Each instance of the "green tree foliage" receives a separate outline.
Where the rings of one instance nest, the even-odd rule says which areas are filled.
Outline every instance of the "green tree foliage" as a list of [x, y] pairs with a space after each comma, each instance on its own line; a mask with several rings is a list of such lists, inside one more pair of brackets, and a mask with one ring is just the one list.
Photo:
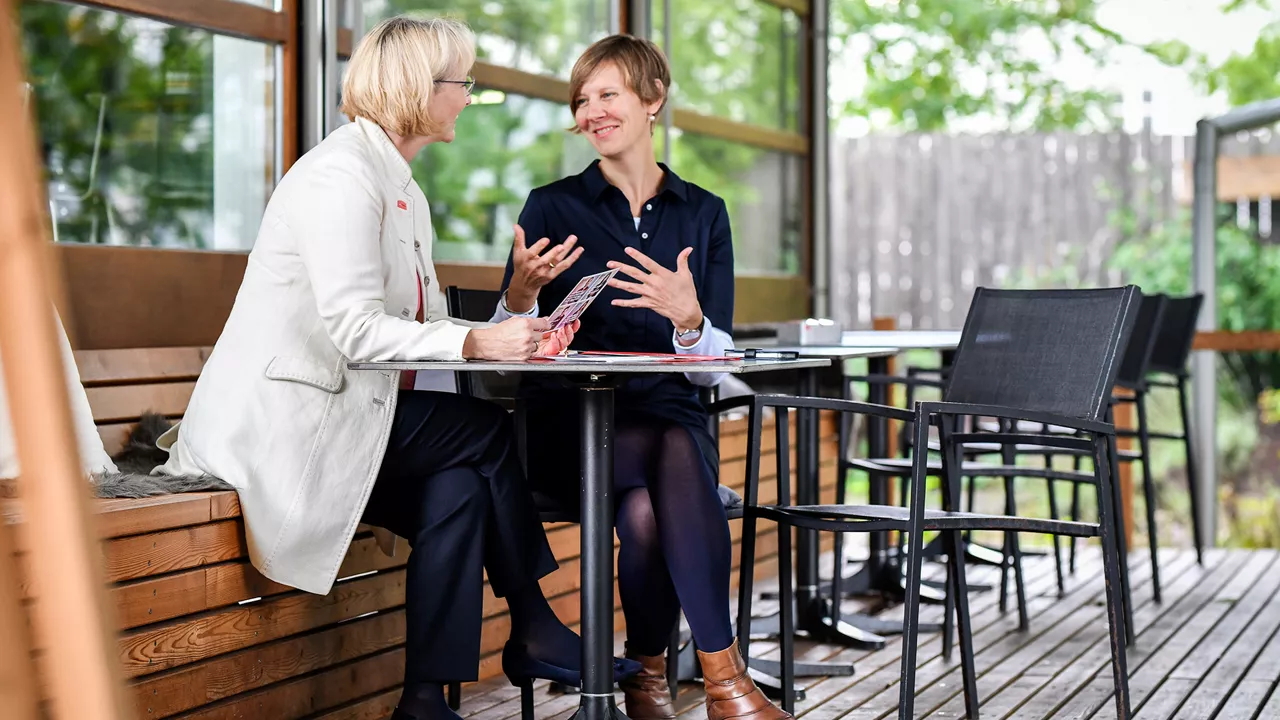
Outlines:
[[[1252, 47], [1245, 52], [1234, 52], [1220, 64], [1214, 66], [1203, 57], [1197, 58], [1196, 75], [1205, 89], [1212, 93], [1222, 91], [1233, 106], [1280, 97], [1280, 20], [1262, 27]], [[1233, 0], [1224, 6], [1224, 11], [1231, 12], [1250, 6], [1256, 6], [1268, 11], [1273, 9], [1269, 0]]]
[[[512, 239], [511, 228], [530, 189], [582, 170], [595, 156], [586, 140], [564, 131], [574, 122], [567, 104], [477, 90], [474, 104], [462, 113], [451, 146], [429, 146], [414, 162], [415, 176], [430, 201], [441, 259], [504, 261]], [[708, 115], [779, 129], [798, 130], [802, 49], [799, 20], [793, 13], [756, 0], [673, 0], [670, 55], [673, 68], [672, 104]], [[478, 56], [489, 62], [566, 79], [578, 55], [593, 41], [608, 33], [608, 0], [533, 0], [517, 3], [482, 0], [387, 0], [365, 7], [370, 22], [395, 14], [449, 15], [467, 22], [477, 34]], [[783, 194], [781, 186], [760, 187], [759, 171], [771, 153], [754, 147], [684, 132], [673, 139], [671, 153], [674, 171], [724, 197], [733, 217], [738, 209], [759, 201], [763, 192]], [[773, 233], [784, 246], [780, 262], [762, 270], [794, 270], [798, 265], [798, 215], [788, 212]], [[662, 39], [666, 20], [656, 7], [654, 37]], [[799, 188], [789, 188], [795, 207], [800, 205]], [[760, 229], [734, 227], [739, 234]], [[664, 156], [659, 133], [658, 157]]]
[[[1071, 54], [1082, 56], [1101, 69], [1118, 47], [1129, 44], [1122, 36], [1098, 23], [1099, 0], [853, 0], [832, 3], [833, 50], [861, 50], [862, 41], [867, 43], [864, 64], [867, 76], [866, 90], [840, 110], [847, 115], [869, 116], [886, 112], [892, 126], [905, 130], [936, 131], [965, 116], [990, 115], [1014, 129], [1086, 129], [1110, 126], [1116, 97], [1093, 88], [1072, 87], [1053, 74], [1054, 64]], [[1167, 42], [1143, 47], [1161, 60], [1176, 63], [1187, 59], [1187, 49], [1181, 43]], [[1030, 49], [1044, 48], [1048, 60], [1040, 63]]]
[[[114, 13], [50, 2], [26, 2], [19, 4], [19, 18], [41, 140], [51, 182], [51, 194], [59, 203], [59, 239], [80, 242], [105, 242], [110, 228], [129, 244], [177, 244], [200, 247], [212, 222], [212, 135], [209, 115], [212, 109], [212, 36], [202, 31], [167, 26]], [[93, 156], [101, 112], [103, 124], [96, 169]]]

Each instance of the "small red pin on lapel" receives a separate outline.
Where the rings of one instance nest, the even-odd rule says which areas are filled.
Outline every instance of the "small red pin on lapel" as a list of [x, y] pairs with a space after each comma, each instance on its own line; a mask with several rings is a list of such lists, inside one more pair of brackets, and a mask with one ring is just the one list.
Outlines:
[[407, 210], [408, 208], [407, 203], [402, 200], [397, 200], [397, 207], [402, 210]]

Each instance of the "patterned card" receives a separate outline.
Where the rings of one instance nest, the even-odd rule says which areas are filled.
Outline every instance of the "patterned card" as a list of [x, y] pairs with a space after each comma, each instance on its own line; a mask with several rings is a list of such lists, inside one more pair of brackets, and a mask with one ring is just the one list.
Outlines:
[[557, 330], [576, 321], [591, 303], [606, 286], [609, 280], [616, 275], [617, 270], [608, 270], [603, 272], [583, 277], [549, 317], [551, 331]]

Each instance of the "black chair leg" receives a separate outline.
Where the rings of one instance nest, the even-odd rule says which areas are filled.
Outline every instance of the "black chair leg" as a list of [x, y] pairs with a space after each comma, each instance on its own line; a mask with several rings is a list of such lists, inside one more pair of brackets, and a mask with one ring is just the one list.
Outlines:
[[[1099, 530], [1104, 562], [1105, 589], [1107, 604], [1116, 706], [1118, 720], [1129, 720], [1131, 716], [1126, 654], [1126, 645], [1132, 643], [1133, 630], [1126, 615], [1127, 604], [1120, 587], [1122, 576], [1120, 570], [1127, 562], [1120, 551], [1118, 531], [1119, 526], [1115, 521], [1118, 510], [1113, 503], [1113, 494], [1106, 492], [1107, 486], [1114, 484], [1107, 480], [1110, 470], [1110, 463], [1099, 463], [1098, 468], [1100, 483], [1098, 496], [1100, 517]], [[1095, 440], [1095, 456], [1100, 460], [1103, 453], [1103, 443]]]
[[[998, 607], [1001, 614], [1007, 613], [1008, 607], [1008, 577], [1013, 555], [1011, 538], [1015, 534], [1011, 532], [1004, 532], [1002, 547], [1003, 559], [1000, 574], [1000, 585], [998, 599]], [[1012, 515], [1012, 505], [1013, 499], [1010, 482], [1006, 481], [1002, 484], [1005, 492], [1004, 510], [1006, 515]]]
[[1204, 540], [1199, 509], [1198, 487], [1199, 487], [1197, 466], [1188, 408], [1186, 384], [1186, 378], [1179, 378], [1178, 387], [1186, 461], [1186, 466], [1194, 542], [1198, 564], [1203, 565], [1203, 556]]
[[1150, 438], [1145, 403], [1145, 394], [1138, 390], [1136, 397], [1139, 443], [1143, 476], [1143, 490], [1146, 509], [1147, 529], [1152, 575], [1153, 599], [1156, 604], [1162, 604], [1161, 587], [1158, 560], [1158, 535], [1156, 519], [1156, 508], [1157, 500], [1151, 465]]
[[[1026, 631], [1029, 627], [1029, 621], [1019, 537], [1017, 532], [1009, 532], [1008, 541], [1012, 557], [1012, 569], [1014, 577], [1018, 609], [1019, 631]], [[1017, 516], [1016, 501], [1014, 490], [1014, 478], [1005, 478], [1007, 515], [1012, 516]]]
[[[1063, 564], [1060, 546], [1060, 536], [1055, 534], [1051, 536], [1055, 566], [1057, 586], [1059, 597], [1065, 596], [1065, 585]], [[1049, 513], [1052, 520], [1058, 520], [1059, 516], [1055, 491], [1055, 481], [1051, 478], [1046, 479], [1048, 495]]]
[[752, 600], [753, 596], [755, 546], [756, 542], [756, 517], [748, 510], [742, 519], [743, 529], [741, 543], [741, 552], [737, 626], [739, 650], [742, 656], [749, 664], [749, 648]]
[[[906, 541], [912, 550], [907, 556], [907, 569], [900, 678], [899, 720], [913, 720], [914, 698], [922, 576], [922, 553], [917, 550], [923, 546], [923, 524], [925, 500], [923, 490], [926, 486], [927, 463], [913, 462], [912, 487], [922, 491], [911, 494], [909, 518]], [[915, 446], [922, 449], [928, 446], [928, 422], [916, 422]]]
[[448, 684], [447, 691], [447, 700], [449, 708], [456, 711], [460, 708], [461, 694], [461, 690], [460, 683], [456, 681]]
[[[1080, 484], [1073, 481], [1071, 485], [1072, 489], [1071, 498], [1070, 520], [1077, 521], [1080, 519]], [[1077, 546], [1078, 540], [1075, 536], [1070, 537], [1069, 552], [1069, 571], [1073, 576], [1076, 571]], [[1075, 470], [1079, 472], [1079, 460], [1076, 459], [1075, 466]]]
[[[1113, 510], [1111, 522], [1119, 565], [1119, 586], [1121, 594], [1121, 608], [1124, 618], [1123, 626], [1126, 632], [1126, 640], [1129, 645], [1134, 644], [1132, 605], [1129, 577], [1127, 544], [1125, 538], [1125, 529], [1122, 509], [1123, 505], [1120, 488], [1118, 466], [1118, 453], [1114, 436], [1109, 436], [1107, 440], [1110, 459], [1107, 465], [1107, 472], [1113, 481], [1109, 483], [1111, 491], [1109, 501]], [[1109, 412], [1107, 420], [1114, 422]]]
[[[976, 494], [978, 478], [974, 475], [967, 478], [968, 482], [967, 493], [967, 512], [974, 513], [976, 505]], [[972, 531], [965, 531], [964, 538], [966, 543], [972, 542]]]
[[958, 624], [962, 674], [967, 718], [979, 718], [979, 702], [971, 621], [968, 603], [968, 589], [965, 574], [963, 541], [959, 530], [944, 533], [949, 563], [949, 574], [951, 581], [948, 595], [956, 598], [956, 619]]
[[787, 713], [794, 714], [795, 696], [794, 643], [794, 579], [792, 573], [792, 564], [791, 543], [792, 529], [789, 525], [778, 524], [778, 543], [781, 635], [780, 639], [781, 661], [782, 708]]
[[[843, 596], [843, 588], [842, 583], [845, 533], [837, 532], [834, 535], [833, 560], [832, 591], [830, 609], [830, 615], [835, 628], [841, 620], [841, 604]], [[838, 460], [836, 505], [844, 505], [847, 500], [847, 485], [849, 473], [842, 460]]]
[[[942, 654], [944, 659], [950, 660], [954, 645], [955, 626], [954, 622], [955, 618], [956, 598], [954, 590], [954, 571], [948, 562], [946, 585], [947, 590], [944, 600], [944, 613], [942, 643]], [[945, 544], [943, 552], [947, 552]]]

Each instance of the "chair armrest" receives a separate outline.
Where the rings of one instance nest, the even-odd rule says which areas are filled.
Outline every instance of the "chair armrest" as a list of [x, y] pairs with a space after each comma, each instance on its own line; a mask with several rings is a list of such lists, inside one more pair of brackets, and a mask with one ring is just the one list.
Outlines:
[[[960, 444], [977, 443], [990, 443], [1004, 445], [1028, 445], [1075, 450], [1091, 450], [1091, 442], [1081, 437], [1073, 436], [1055, 436], [1015, 433], [980, 433], [954, 433], [950, 436], [953, 441]], [[1014, 447], [1015, 453], [1024, 454], [1019, 448]], [[1026, 454], [1037, 454], [1039, 451], [1026, 451]]]
[[914, 413], [902, 408], [850, 400], [813, 397], [781, 395], [756, 395], [756, 407], [768, 407], [798, 409], [828, 410], [845, 413], [868, 415], [909, 422], [915, 419]]
[[1114, 435], [1115, 431], [1114, 425], [1104, 422], [1008, 407], [978, 404], [926, 401], [917, 404], [916, 412], [925, 415], [960, 415], [990, 417], [1014, 420], [1021, 420], [1056, 425], [1086, 432], [1107, 435]]
[[749, 407], [753, 404], [755, 395], [742, 395], [722, 400], [717, 401], [706, 406], [707, 412], [713, 416], [722, 414], [729, 411]]

